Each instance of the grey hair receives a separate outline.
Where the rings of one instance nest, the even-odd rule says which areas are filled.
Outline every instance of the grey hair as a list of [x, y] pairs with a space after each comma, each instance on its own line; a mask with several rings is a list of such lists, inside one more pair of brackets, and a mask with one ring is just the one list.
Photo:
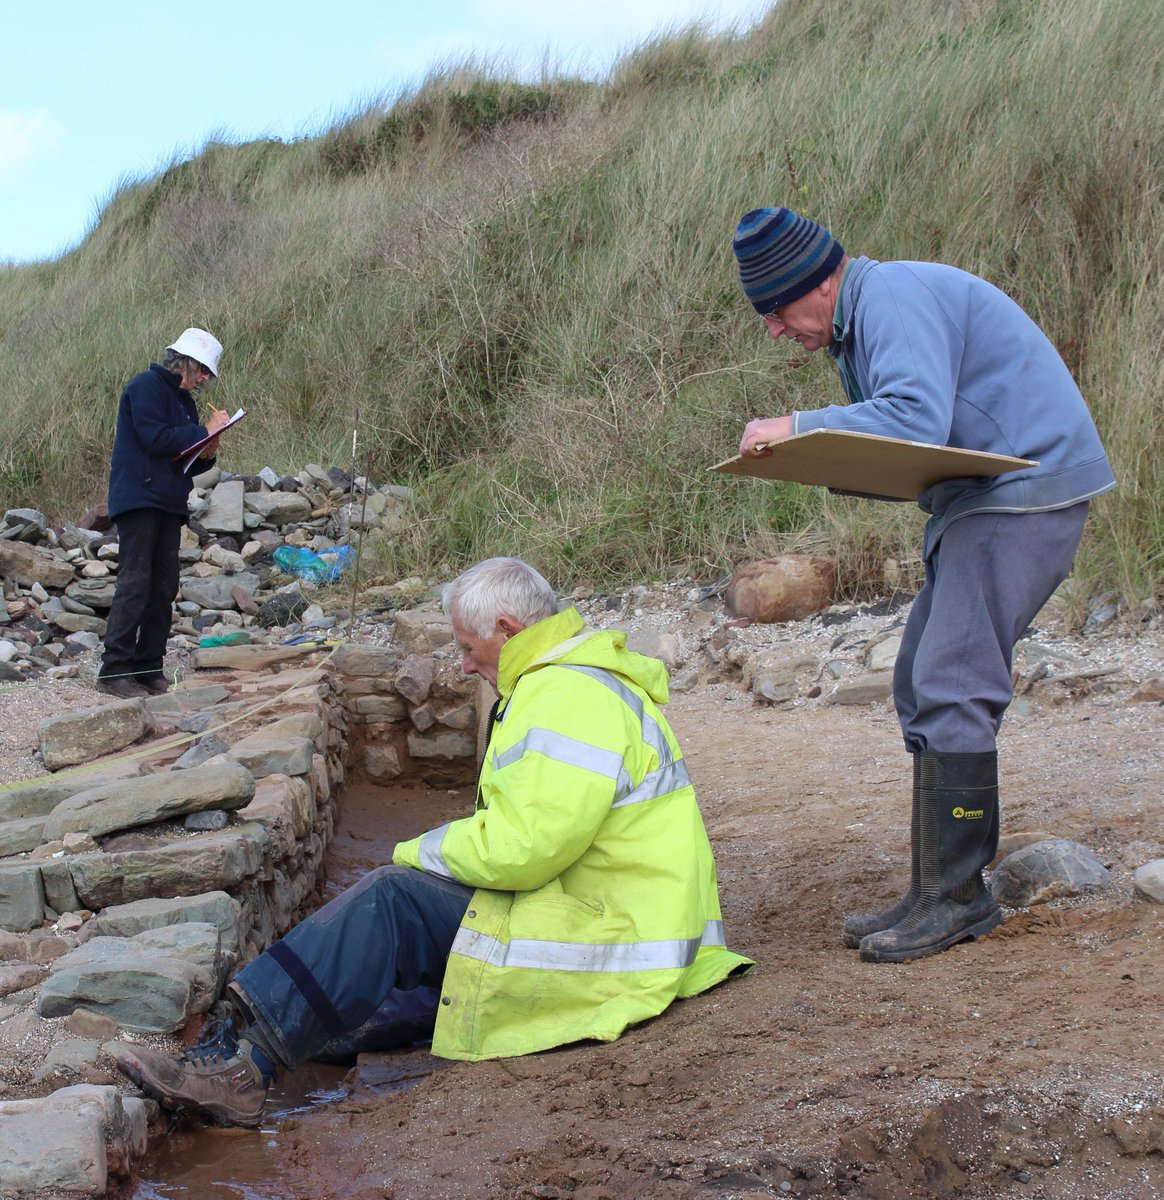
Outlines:
[[182, 376], [193, 375], [200, 369], [205, 369], [203, 365], [195, 359], [171, 349], [168, 349], [161, 365], [166, 369]]
[[495, 557], [481, 562], [470, 568], [442, 589], [442, 604], [446, 617], [456, 615], [458, 622], [468, 631], [484, 639], [493, 636], [499, 616], [508, 615], [528, 626], [558, 613], [558, 602], [554, 590], [541, 574], [528, 564], [516, 558]]

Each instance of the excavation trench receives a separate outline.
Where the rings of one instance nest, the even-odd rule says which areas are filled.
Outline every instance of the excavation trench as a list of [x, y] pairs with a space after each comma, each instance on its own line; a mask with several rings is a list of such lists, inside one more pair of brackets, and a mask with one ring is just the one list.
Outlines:
[[[132, 1187], [125, 1194], [133, 1200], [167, 1200], [194, 1197], [204, 1200], [286, 1200], [286, 1193], [278, 1178], [287, 1150], [287, 1135], [316, 1109], [343, 1101], [350, 1093], [351, 1066], [311, 1062], [277, 1082], [269, 1095], [262, 1125], [258, 1130], [222, 1129], [182, 1118], [152, 1135], [146, 1156], [136, 1165]], [[321, 905], [336, 896], [370, 869], [390, 861], [394, 845], [466, 811], [471, 804], [470, 789], [387, 788], [357, 782], [346, 788], [340, 803], [336, 835], [327, 852], [327, 881], [322, 891]], [[377, 1057], [361, 1071], [361, 1092], [374, 1095], [408, 1087], [441, 1065], [425, 1051], [414, 1049]], [[335, 1144], [336, 1160], [345, 1160], [345, 1146]]]

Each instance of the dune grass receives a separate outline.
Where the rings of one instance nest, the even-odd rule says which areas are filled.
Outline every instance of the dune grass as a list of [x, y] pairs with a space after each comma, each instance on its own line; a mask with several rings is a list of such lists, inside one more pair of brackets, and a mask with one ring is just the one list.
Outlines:
[[1161, 299], [1164, 33], [1151, 0], [918, 0], [781, 0], [754, 29], [713, 37], [694, 27], [643, 44], [599, 83], [555, 75], [515, 80], [488, 63], [442, 65], [415, 92], [386, 98], [312, 139], [207, 145], [194, 157], [116, 191], [82, 245], [56, 261], [0, 270], [0, 504], [37, 504], [64, 518], [102, 499], [119, 388], [188, 323], [209, 327], [227, 346], [214, 403], [250, 410], [221, 460], [235, 470], [350, 462], [353, 431], [374, 478], [415, 488], [414, 517], [377, 553], [386, 573], [432, 573], [496, 552], [521, 552], [558, 580], [612, 583], [679, 572], [714, 578], [750, 556], [803, 545], [837, 554], [847, 595], [869, 595], [894, 582], [917, 583], [919, 515], [910, 508], [836, 499], [819, 490], [716, 476], [706, 468], [733, 453], [745, 420], [840, 399], [832, 365], [773, 345], [740, 295], [729, 240], [739, 214], [760, 204], [791, 204], [828, 224], [853, 254], [947, 260], [990, 278], [1026, 307], [1058, 346], [1089, 399], [1121, 485], [1096, 503], [1074, 577], [1078, 616], [1097, 593], [1117, 593], [1135, 613], [1158, 598], [1164, 567]]

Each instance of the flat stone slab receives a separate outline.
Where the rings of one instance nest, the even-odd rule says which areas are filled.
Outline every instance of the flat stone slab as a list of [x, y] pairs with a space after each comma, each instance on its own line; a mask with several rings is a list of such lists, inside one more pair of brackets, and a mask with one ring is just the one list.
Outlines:
[[68, 861], [77, 896], [85, 906], [93, 910], [152, 897], [172, 897], [214, 890], [230, 891], [262, 869], [269, 834], [259, 825], [250, 821], [222, 833], [192, 836], [151, 849], [116, 852], [99, 852], [77, 855]]
[[116, 702], [96, 708], [82, 710], [51, 719], [41, 724], [37, 730], [40, 755], [46, 767], [53, 770], [91, 761], [129, 746], [144, 736], [153, 727], [143, 701], [135, 699]]
[[217, 928], [224, 953], [236, 954], [240, 946], [241, 913], [239, 903], [224, 891], [212, 891], [199, 894], [161, 899], [153, 897], [125, 904], [108, 906], [84, 926], [79, 936], [82, 943], [100, 935], [129, 938], [144, 932], [186, 922], [203, 922], [212, 924]]
[[61, 802], [76, 794], [114, 781], [139, 776], [141, 772], [140, 764], [132, 763], [122, 769], [87, 772], [69, 772], [63, 777], [35, 782], [0, 793], [0, 821], [33, 816], [47, 816]]
[[71, 832], [87, 833], [94, 838], [119, 830], [141, 826], [208, 809], [232, 810], [245, 806], [255, 794], [254, 776], [238, 762], [223, 762], [147, 776], [78, 793], [58, 805], [49, 816], [44, 828], [45, 840], [56, 840]]
[[274, 774], [293, 776], [305, 776], [312, 768], [314, 747], [312, 741], [305, 737], [293, 736], [271, 736], [263, 729], [233, 744], [228, 753], [230, 758], [243, 767], [256, 778], [261, 778]]
[[130, 938], [96, 936], [51, 964], [49, 977], [41, 986], [38, 1007], [40, 1015], [47, 1018], [71, 1015], [79, 1006], [108, 1017], [124, 1028], [153, 1032], [171, 1032], [180, 1028], [192, 1013], [204, 1012], [212, 1005], [225, 978], [225, 965], [217, 926], [207, 923], [188, 922], [143, 932]]
[[0, 1102], [0, 1164], [4, 1165], [1, 1183], [5, 1195], [38, 1194], [104, 1197], [111, 1167], [125, 1173], [131, 1159], [145, 1154], [147, 1139], [147, 1107], [141, 1099], [123, 1096], [112, 1086], [78, 1085], [59, 1089], [46, 1098]]
[[310, 642], [301, 645], [287, 646], [249, 645], [200, 648], [194, 652], [193, 661], [196, 669], [220, 669], [260, 671], [283, 662], [295, 661], [320, 652], [324, 649]]

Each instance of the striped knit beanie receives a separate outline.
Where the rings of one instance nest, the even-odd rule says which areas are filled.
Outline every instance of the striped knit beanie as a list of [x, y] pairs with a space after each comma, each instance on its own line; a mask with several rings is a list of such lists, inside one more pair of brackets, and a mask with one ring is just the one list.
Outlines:
[[742, 285], [749, 300], [762, 317], [806, 294], [832, 274], [844, 255], [843, 248], [826, 229], [814, 221], [782, 207], [756, 209], [747, 213], [738, 224], [733, 242]]

